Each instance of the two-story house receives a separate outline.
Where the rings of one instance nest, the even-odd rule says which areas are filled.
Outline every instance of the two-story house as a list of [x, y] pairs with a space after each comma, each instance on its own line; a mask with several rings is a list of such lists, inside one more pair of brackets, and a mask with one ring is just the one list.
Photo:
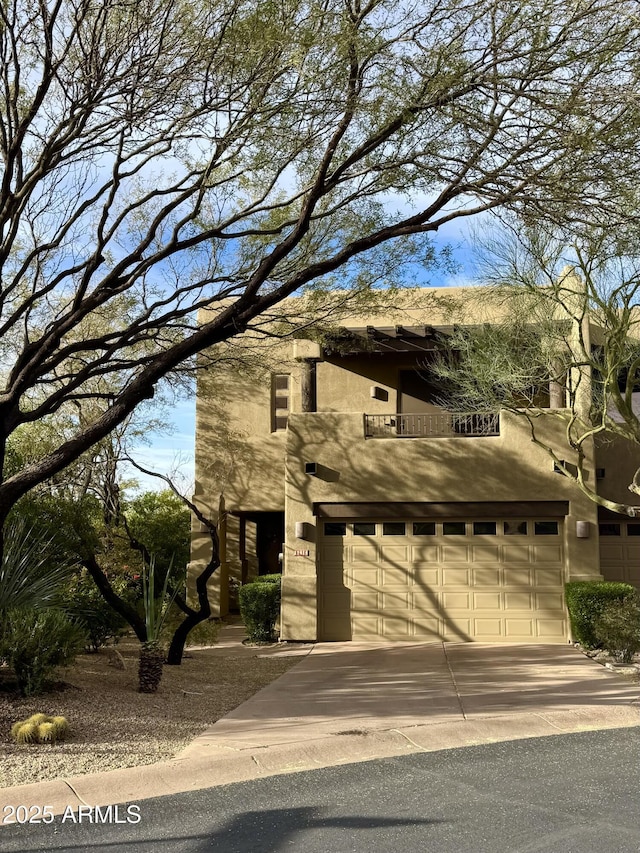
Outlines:
[[[297, 339], [261, 349], [262, 371], [240, 370], [232, 364], [204, 371], [198, 383], [196, 438], [196, 497], [214, 512], [223, 494], [225, 510], [221, 531], [222, 566], [210, 584], [214, 613], [224, 615], [229, 607], [229, 587], [260, 574], [283, 570], [281, 637], [285, 640], [464, 640], [526, 642], [567, 642], [569, 630], [562, 585], [568, 580], [624, 579], [640, 585], [640, 524], [619, 517], [609, 518], [568, 479], [557, 472], [548, 453], [531, 442], [527, 422], [516, 414], [450, 413], [442, 408], [429, 371], [430, 360], [458, 317], [444, 304], [425, 312], [379, 313], [341, 322], [345, 330], [342, 346]], [[613, 499], [621, 495], [629, 480], [628, 467], [637, 448], [615, 442], [592, 451], [585, 468], [593, 484], [601, 477]], [[463, 305], [462, 323], [487, 323], [482, 287], [442, 291]], [[208, 557], [208, 536], [196, 526], [193, 537], [191, 576], [199, 571]], [[563, 430], [554, 418], [537, 425], [546, 441], [563, 457]], [[544, 407], [564, 407], [564, 389], [556, 386], [540, 401]]]

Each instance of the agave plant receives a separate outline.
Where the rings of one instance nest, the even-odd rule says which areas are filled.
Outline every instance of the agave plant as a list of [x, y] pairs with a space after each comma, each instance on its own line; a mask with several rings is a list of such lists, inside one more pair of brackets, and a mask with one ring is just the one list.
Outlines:
[[155, 560], [152, 556], [149, 566], [143, 566], [142, 583], [143, 601], [147, 640], [141, 645], [139, 668], [139, 692], [152, 693], [157, 691], [161, 679], [164, 660], [164, 652], [160, 642], [160, 637], [174, 597], [167, 600], [167, 590], [171, 566], [165, 575], [161, 596], [155, 597]]

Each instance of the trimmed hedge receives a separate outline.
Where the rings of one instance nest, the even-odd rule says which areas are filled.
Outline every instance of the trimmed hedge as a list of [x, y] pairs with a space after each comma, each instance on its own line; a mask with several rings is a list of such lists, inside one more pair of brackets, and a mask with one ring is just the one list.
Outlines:
[[600, 644], [595, 631], [595, 622], [609, 603], [614, 602], [620, 602], [635, 596], [635, 588], [628, 584], [620, 582], [574, 581], [565, 584], [565, 597], [569, 614], [573, 638], [586, 648], [597, 648]]
[[640, 650], [640, 603], [636, 597], [629, 597], [622, 601], [609, 602], [595, 621], [594, 629], [596, 636], [605, 650], [611, 654], [620, 663], [631, 663], [635, 654]]
[[239, 589], [239, 603], [240, 611], [250, 642], [271, 642], [276, 639], [275, 626], [280, 614], [281, 588], [281, 574], [260, 576]]

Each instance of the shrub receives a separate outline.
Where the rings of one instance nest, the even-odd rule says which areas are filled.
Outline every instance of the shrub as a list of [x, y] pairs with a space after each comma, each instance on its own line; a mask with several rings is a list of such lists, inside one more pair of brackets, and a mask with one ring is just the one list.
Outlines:
[[594, 623], [607, 605], [613, 602], [619, 602], [635, 596], [635, 588], [629, 584], [617, 582], [606, 582], [578, 581], [565, 583], [565, 596], [570, 618], [573, 637], [586, 648], [597, 648], [600, 644], [594, 630]]
[[43, 692], [54, 674], [56, 667], [69, 665], [83, 648], [86, 636], [81, 626], [70, 620], [68, 616], [57, 610], [47, 609], [39, 612], [32, 610], [13, 610], [6, 613], [0, 635], [0, 660], [4, 660], [15, 674], [20, 691], [24, 697]]
[[[82, 624], [87, 634], [87, 650], [95, 652], [113, 638], [116, 642], [128, 629], [127, 623], [104, 599], [93, 580], [87, 573], [84, 572], [75, 576], [64, 588], [61, 599], [62, 608], [72, 619]], [[131, 603], [135, 602], [136, 594], [131, 581], [124, 577], [110, 578], [111, 584], [118, 595]]]
[[257, 578], [252, 582], [241, 587], [239, 591], [239, 599], [240, 611], [249, 639], [253, 642], [270, 642], [276, 639], [275, 626], [279, 617], [281, 596], [280, 575], [266, 575]]
[[67, 738], [69, 728], [66, 718], [62, 716], [51, 717], [44, 714], [35, 714], [27, 720], [20, 721], [14, 724], [11, 729], [11, 734], [17, 744], [34, 743], [52, 743]]
[[621, 601], [615, 601], [606, 605], [594, 623], [595, 636], [603, 647], [618, 661], [624, 663], [631, 663], [634, 654], [640, 650], [640, 603], [638, 599], [629, 597]]

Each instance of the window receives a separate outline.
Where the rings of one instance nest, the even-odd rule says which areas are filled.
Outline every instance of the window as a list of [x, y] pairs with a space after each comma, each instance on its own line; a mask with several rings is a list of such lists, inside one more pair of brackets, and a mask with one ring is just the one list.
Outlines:
[[599, 534], [602, 536], [621, 536], [621, 525], [618, 523], [599, 523]]
[[375, 523], [363, 522], [353, 523], [353, 534], [361, 536], [366, 535], [375, 535], [376, 529]]
[[443, 535], [466, 535], [466, 522], [443, 522]]
[[482, 521], [478, 522], [473, 522], [473, 535], [496, 535], [497, 531], [497, 526], [496, 522], [492, 521]]
[[405, 522], [383, 522], [383, 535], [405, 535]]
[[640, 536], [640, 524], [636, 523], [627, 523], [627, 536]]
[[346, 522], [324, 522], [324, 532], [325, 536], [344, 536], [346, 533]]
[[558, 521], [534, 521], [534, 535], [558, 535]]
[[512, 521], [506, 522], [505, 520], [504, 525], [504, 535], [527, 535], [527, 521]]
[[272, 374], [271, 416], [272, 431], [279, 431], [286, 430], [290, 408], [290, 374]]
[[436, 534], [436, 527], [435, 522], [413, 522], [413, 536], [421, 536], [426, 535], [430, 536]]

